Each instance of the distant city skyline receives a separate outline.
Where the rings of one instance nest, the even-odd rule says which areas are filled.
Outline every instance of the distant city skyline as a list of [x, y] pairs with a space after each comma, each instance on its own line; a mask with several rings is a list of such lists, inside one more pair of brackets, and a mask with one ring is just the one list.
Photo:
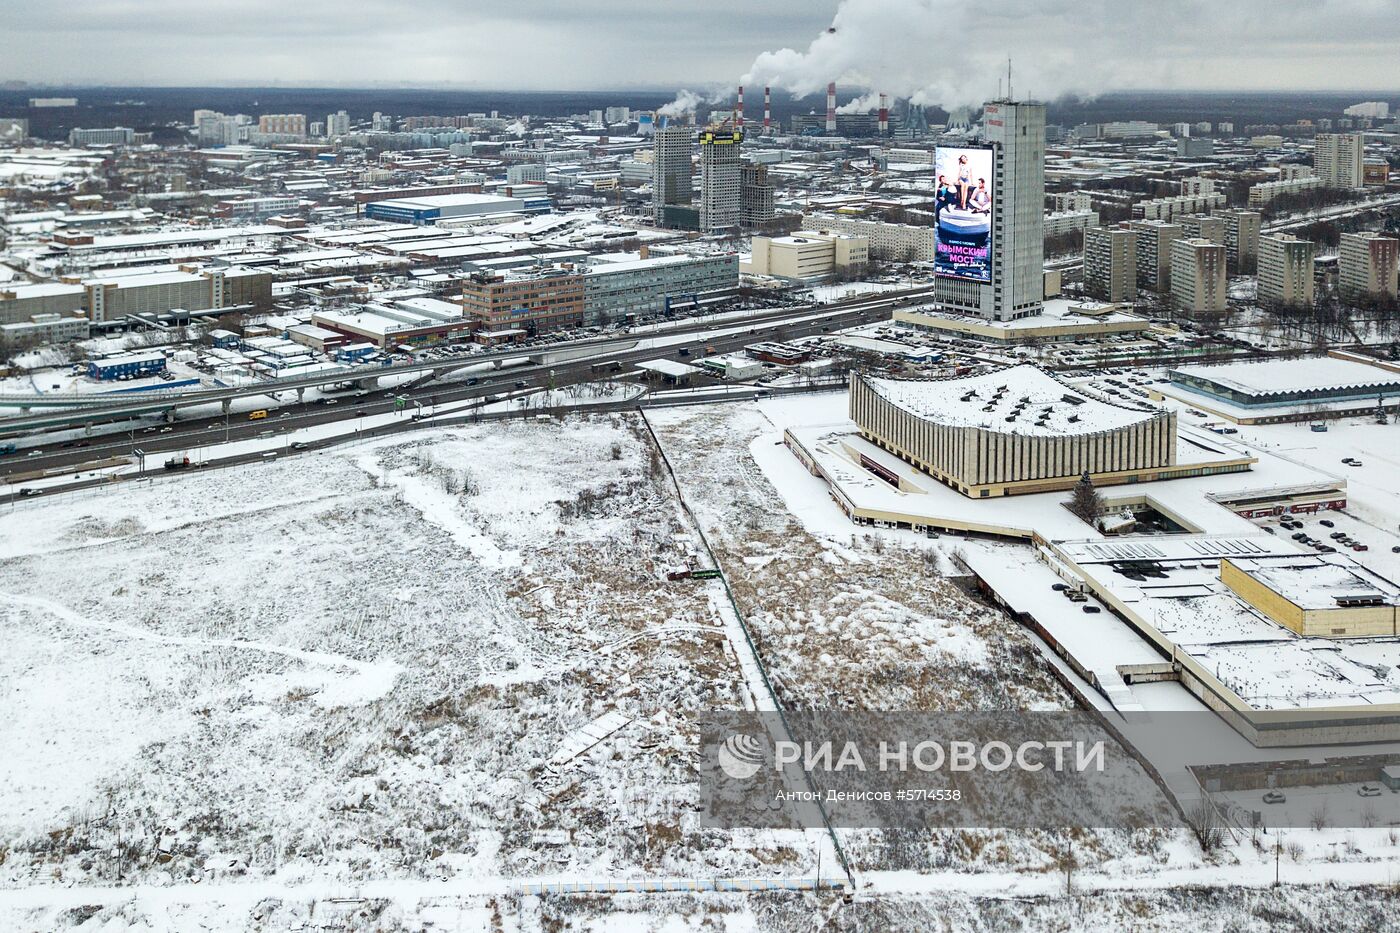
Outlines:
[[[703, 4], [641, 4], [627, 0], [543, 0], [516, 6], [425, 0], [407, 4], [357, 4], [352, 17], [325, 0], [289, 4], [260, 0], [208, 0], [193, 17], [187, 4], [161, 0], [122, 5], [74, 0], [38, 6], [26, 0], [0, 0], [0, 24], [9, 40], [0, 80], [48, 84], [143, 86], [421, 87], [551, 91], [692, 89], [715, 96], [743, 80], [806, 95], [832, 81], [943, 104], [975, 103], [993, 94], [1011, 56], [1017, 90], [1044, 98], [1122, 90], [1390, 90], [1396, 87], [1395, 49], [1400, 47], [1400, 18], [1384, 0], [1242, 0], [1225, 6], [1198, 0], [1168, 0], [1149, 6], [1102, 0], [985, 0], [972, 8], [946, 0], [716, 0]], [[967, 43], [948, 44], [948, 17], [975, 8], [978, 27]]]

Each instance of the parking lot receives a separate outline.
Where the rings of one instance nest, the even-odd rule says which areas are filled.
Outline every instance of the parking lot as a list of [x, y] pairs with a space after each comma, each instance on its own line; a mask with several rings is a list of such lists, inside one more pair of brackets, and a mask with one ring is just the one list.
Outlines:
[[[1400, 795], [1376, 781], [1364, 785], [1355, 783], [1316, 786], [1310, 785], [1280, 788], [1274, 792], [1283, 795], [1283, 802], [1265, 804], [1264, 795], [1270, 791], [1263, 788], [1244, 791], [1215, 792], [1211, 796], [1235, 821], [1248, 826], [1248, 812], [1258, 812], [1263, 827], [1312, 827], [1316, 821], [1323, 828], [1400, 826]], [[1367, 797], [1361, 795], [1362, 787], [1372, 788]]]

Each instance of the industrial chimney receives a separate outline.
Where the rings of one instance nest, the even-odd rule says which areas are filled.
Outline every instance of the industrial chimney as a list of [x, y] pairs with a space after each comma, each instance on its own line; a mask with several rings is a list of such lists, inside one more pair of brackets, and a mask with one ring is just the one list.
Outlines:
[[763, 131], [766, 136], [771, 132], [771, 95], [769, 86], [765, 86], [764, 91], [764, 103]]
[[878, 135], [882, 137], [888, 136], [889, 127], [888, 120], [888, 102], [886, 93], [881, 93], [879, 99], [878, 122]]
[[836, 86], [835, 82], [829, 82], [827, 90], [826, 133], [829, 135], [836, 136]]
[[736, 112], [736, 126], [741, 130], [744, 125], [744, 90], [743, 85], [739, 85], [738, 88]]

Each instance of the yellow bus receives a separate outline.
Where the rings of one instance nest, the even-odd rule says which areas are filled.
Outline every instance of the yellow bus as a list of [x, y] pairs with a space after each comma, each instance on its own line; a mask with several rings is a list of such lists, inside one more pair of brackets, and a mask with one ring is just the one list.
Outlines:
[[257, 410], [250, 413], [248, 417], [249, 420], [258, 420], [267, 418], [268, 414], [267, 410]]

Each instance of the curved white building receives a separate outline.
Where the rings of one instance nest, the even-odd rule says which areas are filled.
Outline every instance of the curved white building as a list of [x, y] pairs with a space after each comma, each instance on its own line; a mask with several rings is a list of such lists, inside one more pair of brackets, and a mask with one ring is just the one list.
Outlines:
[[1102, 402], [1060, 382], [1033, 365], [1025, 364], [974, 377], [924, 381], [890, 380], [853, 374], [849, 398], [850, 414], [862, 436], [968, 496], [982, 498], [1071, 488], [1086, 471], [1098, 485], [1164, 480], [1188, 473], [1189, 468], [1171, 469], [1177, 463], [1177, 419], [1172, 411]]

